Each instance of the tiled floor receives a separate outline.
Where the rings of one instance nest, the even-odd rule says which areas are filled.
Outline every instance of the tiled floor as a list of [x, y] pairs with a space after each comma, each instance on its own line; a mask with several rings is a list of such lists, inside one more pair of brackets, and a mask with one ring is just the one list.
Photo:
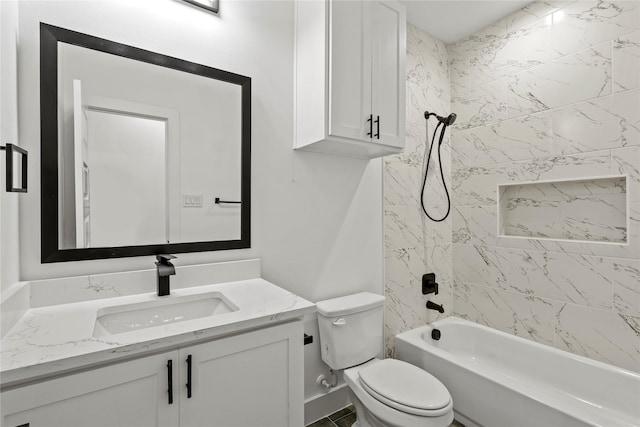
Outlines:
[[[353, 405], [347, 407], [313, 423], [306, 427], [351, 427], [356, 420], [356, 414]], [[459, 423], [454, 420], [450, 427], [463, 427], [465, 426]]]

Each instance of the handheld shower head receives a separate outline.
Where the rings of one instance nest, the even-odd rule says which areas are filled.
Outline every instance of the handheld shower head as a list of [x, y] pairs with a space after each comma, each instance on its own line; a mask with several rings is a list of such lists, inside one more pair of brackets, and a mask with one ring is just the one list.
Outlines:
[[435, 116], [437, 120], [438, 120], [446, 126], [452, 125], [455, 121], [457, 117], [456, 113], [451, 113], [449, 116], [445, 117], [440, 116], [435, 113], [431, 113], [427, 111], [425, 111], [424, 115], [426, 120], [427, 119], [431, 116]]

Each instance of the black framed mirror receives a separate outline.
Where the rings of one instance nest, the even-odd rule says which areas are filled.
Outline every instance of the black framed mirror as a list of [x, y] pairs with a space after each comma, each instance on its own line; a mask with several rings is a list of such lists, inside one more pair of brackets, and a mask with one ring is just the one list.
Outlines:
[[148, 255], [250, 248], [251, 88], [251, 78], [241, 75], [58, 27], [40, 23], [41, 127], [41, 261], [45, 263]]

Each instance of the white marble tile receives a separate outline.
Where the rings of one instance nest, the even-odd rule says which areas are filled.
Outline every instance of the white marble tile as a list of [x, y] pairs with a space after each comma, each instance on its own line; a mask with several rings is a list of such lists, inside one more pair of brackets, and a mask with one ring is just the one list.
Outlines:
[[574, 2], [553, 15], [553, 47], [559, 54], [567, 55], [598, 44], [614, 39], [619, 36], [629, 33], [640, 28], [640, 4], [636, 1], [583, 1]]
[[453, 255], [454, 267], [454, 281], [459, 282], [470, 283], [544, 298], [600, 308], [612, 308], [612, 287], [611, 282], [612, 262], [607, 258], [561, 253], [491, 247], [476, 247], [469, 245], [454, 245]]
[[424, 248], [414, 248], [385, 251], [385, 340], [386, 352], [393, 348], [393, 338], [396, 334], [416, 327], [426, 322], [426, 300], [421, 293], [421, 277], [426, 271]]
[[633, 316], [640, 317], [640, 259], [630, 260], [632, 259], [612, 259], [613, 306], [618, 313]]
[[466, 129], [484, 125], [506, 119], [507, 117], [507, 89], [508, 79], [502, 79], [471, 89], [464, 95], [451, 98], [451, 110], [458, 115], [455, 125], [455, 129]]
[[562, 238], [562, 213], [560, 208], [562, 204], [562, 200], [558, 198], [551, 198], [537, 199], [521, 197], [504, 197], [505, 205], [501, 212], [502, 230], [502, 234], [510, 236], [519, 236], [539, 238]]
[[614, 242], [626, 243], [627, 233], [626, 187], [624, 178], [613, 178], [594, 181], [579, 181], [516, 185], [503, 187], [501, 198], [501, 227], [504, 235], [544, 238]]
[[407, 123], [424, 124], [424, 110], [443, 112], [449, 109], [450, 89], [448, 65], [449, 61], [447, 48], [444, 43], [409, 23], [407, 30], [407, 57], [406, 62], [407, 84], [407, 112], [406, 119]]
[[536, 159], [529, 161], [514, 162], [507, 166], [506, 177], [511, 181], [532, 181], [595, 176], [604, 176], [610, 174], [611, 159], [609, 151], [598, 151], [589, 153]]
[[507, 280], [499, 283], [500, 288], [545, 298], [599, 308], [605, 308], [610, 309], [612, 305], [612, 289], [611, 280], [612, 264], [610, 259], [601, 257], [538, 251], [511, 249], [495, 248], [496, 256], [500, 263], [503, 272]]
[[601, 178], [594, 180], [559, 181], [521, 184], [523, 185], [514, 184], [503, 187], [504, 195], [511, 197], [521, 197], [537, 199], [552, 198], [559, 198], [568, 201], [577, 196], [588, 196], [603, 195], [622, 194], [626, 193], [626, 182], [624, 178], [620, 177], [614, 177], [612, 178]]
[[460, 97], [465, 95], [470, 88], [469, 77], [469, 64], [467, 55], [458, 52], [455, 45], [449, 45], [447, 47], [449, 54], [449, 62], [450, 82], [451, 96], [455, 96]]
[[421, 171], [419, 166], [400, 162], [384, 162], [383, 182], [384, 200], [384, 205], [400, 205], [419, 206], [419, 196], [421, 185]]
[[553, 344], [554, 332], [554, 310], [552, 301], [534, 296], [482, 286], [477, 286], [469, 283], [461, 284], [457, 282], [455, 290], [455, 305], [454, 310], [457, 316], [518, 336], [546, 344]]
[[583, 240], [595, 242], [610, 242], [627, 243], [627, 217], [626, 194], [614, 194], [612, 195], [582, 196], [575, 197], [561, 205], [562, 222], [562, 237], [572, 240]]
[[640, 318], [615, 313], [610, 310], [602, 310], [566, 303], [558, 303], [556, 310], [556, 344], [558, 348], [638, 372], [640, 372], [640, 341], [638, 337], [640, 333]]
[[629, 199], [631, 203], [640, 202], [640, 146], [638, 147], [629, 147], [611, 151], [612, 170], [611, 173], [616, 174], [627, 175], [627, 190], [629, 194]]
[[633, 203], [629, 205], [630, 221], [630, 227], [627, 231], [629, 238], [626, 244], [602, 242], [589, 243], [565, 241], [507, 238], [499, 239], [498, 246], [507, 247], [548, 251], [600, 256], [630, 259], [640, 259], [640, 203]]
[[422, 245], [424, 240], [424, 234], [422, 224], [420, 208], [416, 206], [399, 206], [387, 205], [384, 210], [384, 236], [385, 246], [386, 250], [395, 249], [416, 247]]
[[482, 246], [476, 246], [464, 244], [453, 244], [452, 257], [453, 255], [453, 277], [455, 282], [473, 283], [479, 285], [491, 287], [498, 287], [500, 283], [505, 283], [508, 279], [502, 270], [501, 261], [497, 255], [494, 248]]
[[463, 206], [455, 207], [453, 211], [453, 224], [452, 237], [453, 243], [462, 243], [478, 245], [495, 246], [497, 243], [497, 215], [495, 205], [489, 205], [487, 206]]
[[559, 56], [551, 48], [551, 23], [546, 20], [540, 19], [529, 25], [510, 31], [503, 37], [498, 38], [475, 52], [475, 55], [469, 57], [470, 74], [470, 87], [474, 88], [487, 83], [509, 77], [519, 72], [550, 61]]
[[509, 118], [571, 104], [598, 97], [609, 95], [611, 91], [611, 46], [609, 42], [535, 67], [509, 78], [508, 91], [508, 114]]
[[507, 26], [507, 31], [512, 31], [526, 25], [531, 25], [542, 18], [546, 18], [554, 12], [572, 3], [572, 1], [534, 1], [520, 10], [513, 13], [506, 18]]
[[482, 126], [466, 130], [455, 130], [452, 134], [452, 147], [458, 164], [466, 166], [476, 166], [552, 156], [552, 132], [551, 134], [552, 123], [550, 111], [529, 115], [499, 122], [488, 126]]
[[497, 184], [507, 181], [507, 167], [504, 165], [491, 165], [487, 166], [463, 168], [457, 170], [452, 173], [452, 193], [455, 206], [467, 206], [488, 205], [496, 203], [497, 199]]
[[421, 286], [421, 278], [426, 270], [424, 247], [417, 247], [413, 248], [408, 248], [385, 251], [385, 282], [387, 287], [401, 289], [407, 288], [416, 289]]
[[640, 31], [636, 31], [632, 33], [621, 37], [613, 41], [612, 61], [613, 73], [613, 89], [614, 93], [640, 88]]
[[[438, 130], [435, 142], [431, 151], [431, 157], [427, 151], [424, 161], [423, 174], [426, 170], [426, 162], [429, 161], [429, 167], [422, 197], [424, 205], [430, 208], [428, 213], [434, 218], [441, 218], [446, 214], [447, 198], [447, 192], [451, 198], [451, 147], [448, 141], [448, 130], [444, 136], [443, 143], [439, 146], [439, 140], [440, 130]], [[422, 182], [420, 187], [422, 190]]]
[[[452, 217], [453, 207], [451, 207], [451, 211], [444, 221], [435, 222], [428, 218], [422, 212], [422, 221], [426, 239], [424, 244], [431, 245], [439, 245], [450, 244], [452, 239]], [[427, 207], [427, 211], [434, 218], [439, 219], [443, 217], [447, 207], [443, 206], [438, 209]]]
[[587, 102], [580, 103], [557, 109], [553, 111], [553, 142], [555, 154], [567, 154], [617, 148], [633, 145], [640, 145], [640, 90], [628, 92], [591, 100]]

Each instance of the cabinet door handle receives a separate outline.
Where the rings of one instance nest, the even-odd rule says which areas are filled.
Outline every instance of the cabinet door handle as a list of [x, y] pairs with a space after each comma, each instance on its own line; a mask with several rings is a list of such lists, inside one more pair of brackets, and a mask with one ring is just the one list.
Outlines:
[[172, 364], [172, 360], [170, 359], [167, 364], [168, 384], [168, 404], [173, 404], [173, 385]]
[[376, 132], [375, 136], [379, 141], [380, 137], [380, 116], [378, 115], [375, 121], [375, 122], [377, 125], [377, 134]]
[[186, 385], [187, 391], [187, 398], [191, 398], [192, 396], [192, 356], [188, 355], [186, 360], [187, 366], [187, 381]]
[[372, 137], [373, 133], [373, 115], [371, 114], [367, 120], [367, 121], [369, 124], [369, 131], [367, 134], [367, 136]]

